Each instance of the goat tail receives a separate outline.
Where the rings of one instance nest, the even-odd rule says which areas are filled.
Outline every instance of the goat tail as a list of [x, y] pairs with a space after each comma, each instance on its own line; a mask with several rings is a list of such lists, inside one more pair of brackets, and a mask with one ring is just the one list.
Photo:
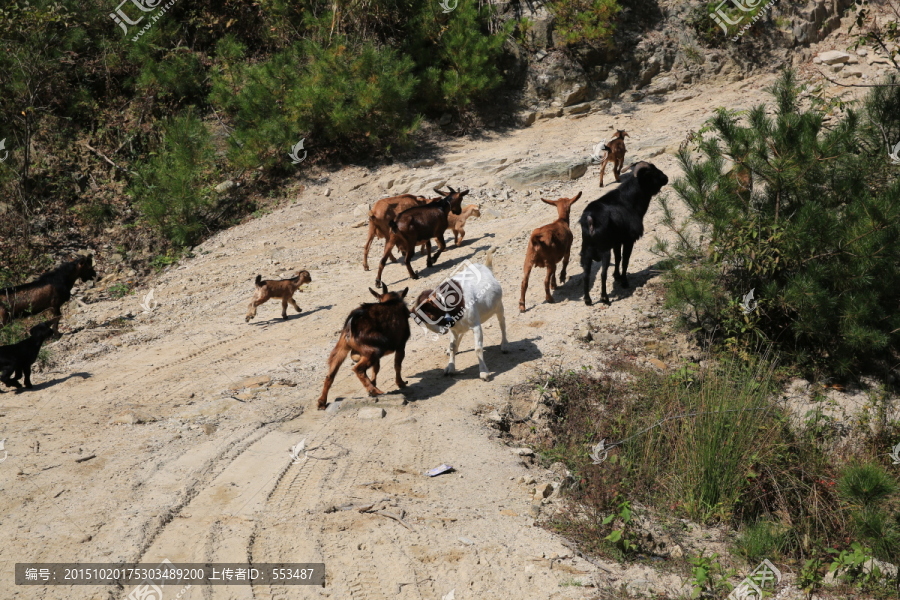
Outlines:
[[397, 224], [395, 220], [390, 220], [389, 223], [389, 227], [392, 233], [399, 233], [399, 228], [398, 230]]
[[493, 272], [493, 256], [496, 251], [498, 247], [494, 246], [489, 249], [486, 254], [484, 260], [483, 264], [489, 269]]
[[262, 287], [262, 279], [261, 275], [258, 274], [256, 277], [255, 282], [255, 286], [258, 287]]

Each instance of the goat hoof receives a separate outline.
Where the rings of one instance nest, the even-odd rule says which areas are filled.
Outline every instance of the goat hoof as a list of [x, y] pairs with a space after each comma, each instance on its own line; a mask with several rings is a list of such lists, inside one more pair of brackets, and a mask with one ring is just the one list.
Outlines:
[[402, 381], [397, 381], [397, 384], [398, 388], [402, 389], [408, 386], [408, 382], [406, 381], [404, 381], [400, 380]]
[[592, 300], [588, 297], [587, 296], [584, 300], [585, 305], [590, 306], [592, 306]]
[[479, 374], [480, 379], [483, 381], [488, 381], [490, 377], [488, 372], [483, 372]]
[[603, 303], [607, 305], [611, 305], [611, 302], [608, 296], [605, 296], [601, 297], [601, 303]]
[[520, 313], [524, 313], [526, 310], [526, 308], [524, 304], [520, 304], [519, 307], [519, 311]]
[[551, 303], [551, 304], [555, 303], [555, 300], [551, 297], [547, 297], [546, 300], [547, 303]]
[[327, 403], [321, 402], [319, 402], [317, 406], [317, 410], [325, 410], [327, 406]]
[[372, 388], [374, 389], [369, 390], [368, 394], [370, 397], [374, 397], [382, 394], [382, 392], [376, 388]]

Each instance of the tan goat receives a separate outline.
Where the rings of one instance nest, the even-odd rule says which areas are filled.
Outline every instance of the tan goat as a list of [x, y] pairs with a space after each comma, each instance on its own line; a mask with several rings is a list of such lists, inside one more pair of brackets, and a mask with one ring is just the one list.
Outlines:
[[448, 228], [453, 231], [456, 246], [461, 245], [465, 235], [465, 231], [464, 227], [466, 222], [469, 217], [480, 217], [481, 215], [478, 205], [472, 204], [464, 206], [460, 215], [452, 214], [448, 215]]
[[581, 197], [581, 191], [576, 196], [569, 198], [561, 198], [555, 201], [540, 198], [543, 202], [556, 206], [558, 213], [558, 219], [552, 223], [536, 229], [531, 234], [526, 252], [519, 307], [520, 312], [525, 312], [525, 299], [530, 273], [533, 267], [547, 267], [547, 273], [544, 283], [546, 303], [555, 303], [550, 292], [557, 288], [556, 276], [555, 272], [557, 263], [562, 259], [562, 268], [559, 281], [564, 284], [566, 277], [566, 271], [569, 260], [573, 237], [569, 224], [571, 205]]
[[295, 273], [292, 278], [281, 280], [262, 280], [261, 275], [257, 275], [255, 282], [256, 290], [249, 306], [245, 321], [248, 322], [256, 316], [258, 306], [273, 298], [282, 299], [282, 318], [287, 320], [287, 306], [289, 302], [300, 314], [302, 311], [293, 298], [293, 294], [303, 285], [311, 282], [309, 271], [301, 270]]
[[599, 187], [603, 187], [603, 180], [607, 163], [613, 161], [613, 172], [616, 183], [620, 181], [620, 173], [623, 165], [626, 152], [624, 138], [629, 136], [624, 130], [617, 130], [616, 133], [610, 141], [605, 144], [605, 155], [602, 161]]

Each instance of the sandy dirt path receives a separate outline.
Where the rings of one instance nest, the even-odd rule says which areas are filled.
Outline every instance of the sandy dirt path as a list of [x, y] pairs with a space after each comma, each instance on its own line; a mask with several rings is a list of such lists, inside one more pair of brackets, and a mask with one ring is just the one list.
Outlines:
[[[376, 184], [384, 175], [409, 170], [398, 166], [371, 173], [352, 167], [328, 175], [329, 180], [306, 190], [292, 205], [215, 236], [152, 284], [158, 305], [150, 314], [140, 310], [140, 295], [73, 308], [68, 324], [81, 327], [78, 346], [59, 357], [53, 372], [36, 375], [34, 392], [0, 394], [0, 433], [10, 457], [0, 464], [0, 548], [4, 599], [125, 599], [130, 590], [83, 587], [18, 587], [11, 584], [16, 562], [206, 562], [325, 562], [327, 587], [192, 587], [182, 599], [380, 598], [441, 599], [454, 589], [456, 598], [586, 598], [597, 592], [571, 582], [615, 582], [620, 567], [609, 563], [608, 572], [574, 556], [554, 534], [532, 524], [530, 491], [514, 480], [542, 470], [524, 464], [473, 411], [484, 403], [503, 403], [510, 387], [553, 365], [596, 365], [597, 357], [570, 336], [573, 326], [589, 317], [616, 323], [628, 318], [641, 300], [633, 291], [655, 277], [652, 235], [663, 235], [659, 207], [653, 204], [646, 220], [647, 235], [632, 256], [633, 290], [612, 289], [612, 307], [587, 307], [581, 302], [580, 235], [576, 230], [569, 281], [556, 292], [557, 304], [543, 304], [543, 270], [532, 273], [526, 314], [516, 311], [525, 239], [531, 229], [555, 219], [553, 208], [538, 201], [541, 188], [551, 198], [585, 192], [573, 210], [573, 225], [587, 203], [599, 196], [595, 166], [579, 181], [535, 186], [529, 196], [514, 191], [509, 199], [480, 198], [494, 213], [468, 222], [466, 244], [446, 251], [436, 268], [427, 269], [421, 256], [413, 264], [423, 278], [410, 282], [402, 265], [388, 264], [383, 278], [391, 289], [410, 287], [409, 299], [437, 283], [464, 258], [479, 260], [490, 246], [498, 245], [494, 272], [502, 284], [512, 352], [501, 355], [496, 320], [485, 328], [485, 359], [494, 376], [490, 382], [479, 381], [471, 334], [463, 341], [455, 378], [444, 377], [445, 345], [415, 327], [403, 368], [409, 386], [402, 394], [394, 387], [392, 368], [383, 368], [379, 382], [387, 394], [375, 405], [344, 363], [331, 393], [332, 409], [315, 411], [327, 358], [348, 311], [370, 298], [376, 271], [363, 272], [360, 255], [365, 236], [353, 207], [389, 195]], [[432, 169], [417, 169], [418, 179], [443, 167], [452, 185], [479, 190], [497, 186], [495, 175], [468, 175], [479, 161], [505, 156], [529, 165], [581, 157], [617, 126], [630, 132], [628, 163], [677, 144], [720, 105], [741, 109], [764, 100], [762, 80], [704, 89], [694, 99], [614, 106], [617, 115], [593, 114], [579, 120], [555, 119], [486, 139], [455, 141]], [[308, 268], [314, 282], [296, 297], [304, 312], [281, 322], [279, 304], [264, 304], [251, 325], [243, 319], [257, 272], [271, 278], [292, 268]], [[402, 518], [405, 524], [378, 514], [327, 508], [348, 503], [373, 503]], [[679, 174], [671, 152], [649, 159], [673, 178]], [[295, 464], [287, 450], [305, 437], [310, 456]], [[454, 465], [456, 472], [431, 479], [422, 472], [443, 463]], [[384, 407], [384, 419], [360, 420], [359, 408]], [[260, 375], [272, 381], [242, 389], [241, 382]], [[369, 262], [375, 267], [384, 243], [376, 240]], [[116, 317], [135, 315], [125, 332]], [[319, 194], [326, 186], [335, 189], [329, 198]]]

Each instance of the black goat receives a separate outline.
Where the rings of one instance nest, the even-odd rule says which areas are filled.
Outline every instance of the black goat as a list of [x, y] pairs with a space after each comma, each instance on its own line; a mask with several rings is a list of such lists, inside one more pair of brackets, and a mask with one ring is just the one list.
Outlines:
[[41, 348], [44, 342], [55, 334], [54, 328], [58, 327], [59, 317], [49, 321], [36, 325], [30, 329], [30, 337], [15, 344], [0, 347], [0, 381], [8, 386], [18, 388], [23, 387], [18, 381], [24, 374], [24, 387], [28, 389], [33, 388], [30, 378], [32, 366], [37, 359]]
[[[606, 279], [610, 258], [610, 249], [615, 253], [615, 269], [613, 275], [623, 288], [628, 288], [627, 269], [634, 243], [643, 235], [643, 218], [648, 209], [650, 201], [668, 182], [668, 177], [651, 163], [637, 162], [630, 176], [623, 176], [619, 187], [589, 204], [585, 209], [580, 219], [582, 234], [581, 265], [584, 271], [584, 300], [587, 305], [592, 305], [589, 293], [591, 286], [590, 276], [593, 261], [601, 262], [601, 301], [610, 304], [606, 287]], [[621, 276], [619, 269], [620, 259], [622, 263]]]

